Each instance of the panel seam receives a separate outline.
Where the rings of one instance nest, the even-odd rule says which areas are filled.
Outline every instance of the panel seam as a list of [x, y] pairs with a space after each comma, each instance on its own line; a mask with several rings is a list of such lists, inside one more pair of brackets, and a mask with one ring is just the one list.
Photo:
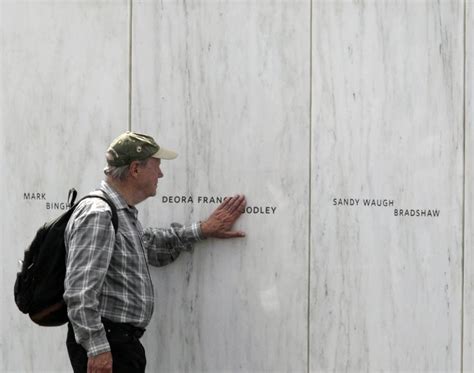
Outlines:
[[311, 227], [312, 223], [312, 140], [313, 136], [312, 115], [312, 107], [313, 103], [312, 92], [312, 74], [313, 58], [312, 54], [313, 20], [313, 0], [310, 0], [310, 19], [309, 52], [309, 162], [308, 169], [309, 178], [308, 182], [309, 186], [308, 197], [309, 197], [308, 230], [308, 277], [307, 300], [307, 372], [310, 373], [311, 361], [311, 261], [312, 233]]
[[129, 28], [128, 32], [129, 36], [128, 55], [129, 60], [128, 67], [128, 130], [131, 131], [132, 125], [132, 35], [133, 27], [132, 29], [133, 11], [133, 0], [129, 0]]
[[467, 133], [466, 128], [466, 51], [466, 23], [467, 19], [466, 14], [466, 0], [465, 0], [463, 5], [464, 5], [463, 13], [464, 18], [463, 29], [463, 169], [462, 210], [462, 242], [461, 265], [462, 280], [461, 285], [461, 362], [460, 369], [462, 373], [464, 370], [464, 313], [465, 291], [465, 232], [466, 210], [466, 143], [466, 137]]

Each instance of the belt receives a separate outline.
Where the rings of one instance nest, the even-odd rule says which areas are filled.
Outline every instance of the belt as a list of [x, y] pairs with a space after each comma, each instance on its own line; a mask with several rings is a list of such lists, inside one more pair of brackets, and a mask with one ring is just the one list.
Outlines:
[[104, 326], [107, 335], [112, 337], [117, 336], [130, 337], [134, 337], [138, 339], [142, 337], [145, 331], [145, 329], [137, 327], [127, 323], [116, 323], [102, 317], [102, 322]]

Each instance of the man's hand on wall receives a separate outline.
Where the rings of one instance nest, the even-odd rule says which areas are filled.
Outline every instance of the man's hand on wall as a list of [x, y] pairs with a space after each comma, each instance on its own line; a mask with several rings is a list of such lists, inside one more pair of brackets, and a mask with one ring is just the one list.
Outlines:
[[237, 195], [236, 196], [225, 199], [209, 217], [209, 218], [201, 223], [201, 228], [202, 232], [205, 237], [228, 238], [244, 237], [245, 233], [241, 231], [232, 231], [231, 229], [233, 225], [243, 212], [246, 205], [245, 195]]

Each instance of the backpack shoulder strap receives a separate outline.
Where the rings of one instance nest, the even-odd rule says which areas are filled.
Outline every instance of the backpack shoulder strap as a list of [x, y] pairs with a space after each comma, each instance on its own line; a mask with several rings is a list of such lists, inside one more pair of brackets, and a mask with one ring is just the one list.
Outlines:
[[92, 194], [85, 196], [78, 201], [76, 205], [83, 200], [87, 198], [97, 198], [102, 200], [107, 203], [110, 207], [112, 212], [112, 222], [115, 232], [117, 232], [118, 226], [118, 217], [116, 208], [114, 204], [103, 191], [101, 191], [102, 195]]
[[76, 189], [72, 188], [71, 188], [68, 193], [68, 204], [69, 206], [73, 206], [75, 202], [76, 196], [77, 198], [77, 193]]

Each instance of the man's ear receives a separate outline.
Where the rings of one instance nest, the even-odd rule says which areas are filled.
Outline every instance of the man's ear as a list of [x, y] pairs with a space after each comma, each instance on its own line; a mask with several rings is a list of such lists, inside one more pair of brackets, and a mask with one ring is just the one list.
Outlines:
[[129, 175], [134, 178], [138, 175], [139, 165], [140, 164], [136, 161], [132, 161], [130, 164], [129, 169]]

